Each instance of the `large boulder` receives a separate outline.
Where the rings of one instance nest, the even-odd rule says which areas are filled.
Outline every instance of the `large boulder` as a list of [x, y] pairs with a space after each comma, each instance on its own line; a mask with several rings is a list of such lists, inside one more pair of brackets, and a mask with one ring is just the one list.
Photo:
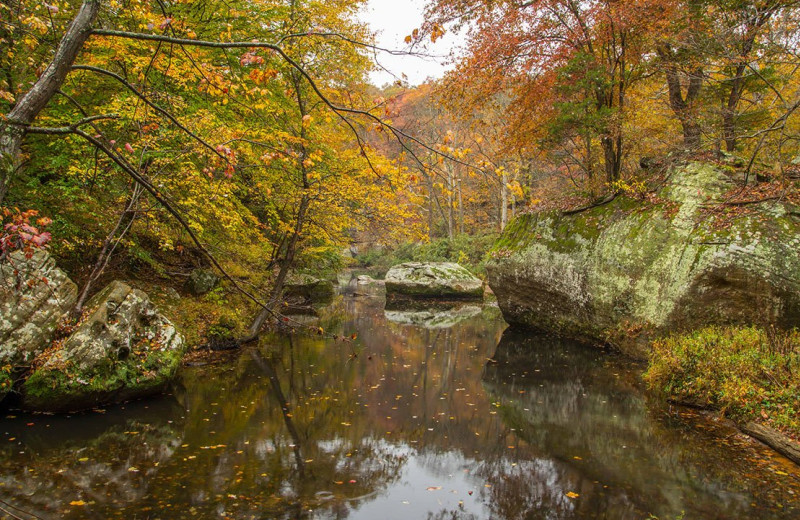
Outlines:
[[[38, 250], [29, 259], [20, 251], [12, 252], [0, 265], [0, 367], [15, 367], [26, 366], [49, 346], [59, 321], [75, 304], [77, 297], [77, 287], [43, 250]], [[14, 376], [9, 370], [0, 369], [0, 400], [11, 388]]]
[[29, 409], [52, 411], [73, 411], [162, 392], [176, 372], [185, 349], [184, 340], [169, 320], [159, 313], [146, 294], [119, 281], [114, 281], [94, 297], [87, 306], [88, 311], [70, 336], [58, 342], [37, 361], [35, 370], [21, 386], [23, 405]]
[[409, 262], [393, 266], [386, 274], [385, 281], [387, 295], [391, 297], [395, 296], [411, 298], [457, 299], [483, 299], [483, 282], [459, 264], [448, 262], [431, 262], [427, 263]]
[[524, 214], [510, 223], [494, 247], [493, 258], [487, 266], [489, 283], [507, 322], [593, 342], [607, 343], [637, 357], [647, 356], [650, 339], [674, 330], [689, 329], [709, 324], [757, 323], [789, 327], [800, 325], [800, 211], [791, 204], [774, 200], [718, 211], [718, 204], [735, 186], [725, 173], [712, 165], [694, 163], [675, 169], [655, 203], [643, 203], [621, 196], [612, 202], [577, 213], [548, 212]]

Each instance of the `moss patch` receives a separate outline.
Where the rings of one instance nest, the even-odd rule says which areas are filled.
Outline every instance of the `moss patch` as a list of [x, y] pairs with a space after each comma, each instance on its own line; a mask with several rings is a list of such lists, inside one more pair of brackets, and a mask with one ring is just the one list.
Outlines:
[[141, 353], [132, 352], [128, 359], [112, 361], [82, 371], [75, 365], [68, 362], [61, 366], [44, 368], [35, 371], [22, 385], [23, 402], [27, 408], [52, 411], [71, 411], [89, 408], [115, 401], [121, 401], [153, 394], [163, 390], [180, 366], [183, 351], [175, 350], [154, 350]]

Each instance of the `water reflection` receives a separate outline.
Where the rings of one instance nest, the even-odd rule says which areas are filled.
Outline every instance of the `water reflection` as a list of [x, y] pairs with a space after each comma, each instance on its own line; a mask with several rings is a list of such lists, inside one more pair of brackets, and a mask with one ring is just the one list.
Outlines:
[[444, 329], [388, 320], [379, 291], [340, 296], [313, 322], [341, 338], [357, 334], [355, 342], [303, 335], [273, 335], [227, 364], [187, 368], [175, 397], [146, 401], [80, 417], [12, 416], [0, 422], [0, 496], [4, 502], [46, 518], [348, 518], [371, 519], [532, 518], [677, 518], [684, 510], [687, 518], [797, 518], [798, 472], [722, 426], [688, 411], [670, 411], [642, 393], [637, 375], [640, 367], [621, 359], [566, 342], [505, 331], [497, 309], [489, 307]]
[[406, 325], [413, 325], [424, 328], [433, 329], [443, 329], [450, 328], [461, 322], [481, 314], [482, 310], [481, 306], [464, 304], [440, 306], [428, 304], [421, 307], [393, 309], [387, 308], [384, 313], [387, 320], [394, 323]]

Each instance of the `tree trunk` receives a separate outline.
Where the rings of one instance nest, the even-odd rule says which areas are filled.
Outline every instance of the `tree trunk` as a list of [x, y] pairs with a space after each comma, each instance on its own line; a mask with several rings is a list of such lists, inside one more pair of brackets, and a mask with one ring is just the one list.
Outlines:
[[500, 231], [503, 231], [506, 226], [508, 218], [507, 210], [508, 202], [508, 185], [507, 187], [508, 180], [507, 175], [504, 170], [501, 179], [501, 200]]
[[738, 106], [745, 89], [745, 73], [750, 56], [760, 31], [763, 27], [778, 10], [777, 4], [769, 8], [762, 10], [752, 18], [747, 18], [747, 25], [748, 31], [740, 38], [736, 38], [740, 43], [738, 60], [733, 77], [731, 81], [731, 86], [726, 105], [723, 108], [722, 116], [723, 122], [723, 137], [727, 152], [734, 152], [737, 144], [737, 136], [736, 121]]
[[76, 58], [90, 34], [100, 6], [100, 0], [85, 0], [80, 9], [66, 31], [58, 46], [51, 62], [29, 91], [20, 98], [0, 126], [0, 206], [4, 201], [9, 185], [15, 174], [20, 162], [19, 154], [24, 134], [24, 127], [31, 124], [42, 110], [61, 87]]
[[301, 79], [296, 72], [292, 77], [297, 98], [300, 126], [299, 136], [300, 140], [299, 151], [297, 159], [297, 165], [301, 175], [302, 194], [295, 218], [295, 224], [291, 236], [287, 242], [284, 256], [279, 262], [279, 270], [270, 297], [265, 306], [259, 313], [249, 328], [247, 336], [240, 341], [244, 343], [253, 341], [259, 336], [261, 328], [269, 316], [274, 313], [274, 308], [282, 293], [287, 276], [293, 265], [302, 231], [305, 225], [307, 213], [311, 204], [311, 198], [308, 191], [311, 187], [308, 176], [309, 172], [305, 162], [308, 156], [308, 152], [305, 144], [307, 136], [304, 120], [308, 113], [301, 88]]
[[452, 171], [452, 167], [448, 167], [448, 193], [447, 197], [448, 205], [448, 238], [452, 239], [454, 235], [454, 222], [455, 218], [454, 211], [454, 195], [455, 189], [454, 176]]
[[601, 143], [604, 154], [605, 169], [607, 182], [612, 183], [619, 179], [619, 150], [615, 150], [615, 139], [608, 136], [601, 137]]
[[305, 220], [306, 213], [310, 204], [310, 198], [304, 193], [299, 206], [294, 229], [287, 243], [285, 255], [279, 262], [279, 271], [277, 276], [269, 299], [266, 303], [266, 307], [260, 311], [249, 328], [247, 336], [239, 341], [242, 343], [247, 343], [254, 340], [259, 336], [261, 328], [269, 317], [274, 312], [274, 308], [283, 290], [284, 285], [289, 272], [293, 264], [300, 236]]
[[736, 130], [736, 118], [738, 105], [743, 91], [743, 78], [744, 66], [741, 65], [737, 67], [736, 75], [732, 83], [726, 106], [723, 107], [722, 115], [723, 121], [723, 138], [727, 152], [731, 153], [735, 151], [737, 143]]
[[701, 92], [703, 80], [703, 70], [700, 66], [688, 74], [688, 83], [685, 98], [682, 90], [681, 75], [674, 60], [673, 52], [669, 46], [665, 45], [659, 49], [659, 55], [666, 63], [665, 73], [667, 82], [670, 107], [682, 125], [684, 140], [684, 147], [688, 150], [696, 150], [700, 148], [701, 142], [701, 127], [696, 114], [695, 103]]
[[434, 185], [432, 176], [426, 174], [429, 189], [428, 194], [428, 234], [429, 238], [433, 238], [434, 234], [435, 218], [434, 216], [435, 212], [435, 206]]
[[463, 198], [462, 185], [462, 181], [459, 177], [458, 182], [458, 230], [459, 234], [463, 234], [464, 230], [464, 221]]

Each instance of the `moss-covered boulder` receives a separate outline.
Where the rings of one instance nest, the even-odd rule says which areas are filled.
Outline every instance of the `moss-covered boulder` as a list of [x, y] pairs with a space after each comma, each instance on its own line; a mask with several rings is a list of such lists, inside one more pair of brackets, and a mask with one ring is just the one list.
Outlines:
[[409, 262], [393, 266], [387, 273], [385, 277], [386, 292], [389, 297], [400, 297], [426, 299], [483, 299], [483, 282], [459, 264], [448, 262]]
[[331, 302], [335, 294], [334, 284], [331, 280], [320, 279], [313, 276], [294, 274], [287, 282], [284, 286], [283, 296], [288, 301], [296, 305], [324, 304]]
[[496, 244], [487, 269], [489, 282], [507, 322], [594, 342], [609, 343], [636, 357], [646, 356], [650, 339], [671, 331], [690, 329], [709, 324], [757, 323], [791, 327], [800, 325], [800, 211], [789, 203], [773, 200], [717, 212], [719, 202], [735, 186], [725, 173], [712, 165], [693, 163], [675, 169], [656, 202], [644, 203], [621, 196], [610, 203], [576, 213], [548, 212], [525, 214], [510, 223]]
[[58, 342], [35, 362], [36, 368], [21, 387], [23, 405], [30, 409], [50, 411], [73, 411], [131, 399], [163, 391], [176, 372], [185, 349], [183, 338], [168, 319], [158, 313], [146, 294], [116, 280], [110, 284], [93, 298], [87, 306], [88, 310], [73, 333], [67, 338]]
[[48, 347], [52, 341], [57, 326], [62, 317], [72, 308], [77, 298], [77, 287], [43, 250], [38, 250], [29, 259], [20, 251], [12, 252], [0, 265], [0, 400], [10, 391], [15, 374], [11, 367], [25, 367]]
[[192, 294], [197, 296], [205, 294], [209, 292], [215, 288], [221, 279], [212, 271], [207, 269], [196, 269], [191, 272], [185, 284], [186, 289]]

